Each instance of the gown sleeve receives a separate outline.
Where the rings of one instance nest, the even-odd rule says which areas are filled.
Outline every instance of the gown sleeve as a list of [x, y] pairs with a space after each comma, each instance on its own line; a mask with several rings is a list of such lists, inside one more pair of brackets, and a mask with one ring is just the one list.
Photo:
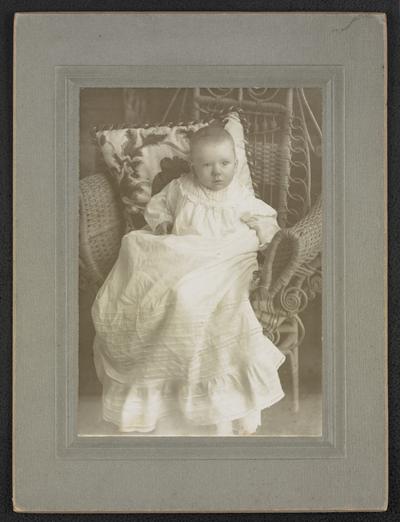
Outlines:
[[151, 198], [144, 211], [144, 217], [147, 223], [153, 232], [159, 224], [166, 222], [170, 224], [174, 224], [176, 206], [179, 193], [179, 179], [174, 179], [169, 183], [158, 193]]
[[255, 218], [260, 223], [264, 230], [267, 239], [261, 244], [259, 246], [260, 250], [270, 243], [275, 234], [280, 230], [280, 228], [277, 222], [277, 211], [269, 205], [260, 199], [249, 193], [248, 193], [243, 202], [242, 217], [247, 218]]

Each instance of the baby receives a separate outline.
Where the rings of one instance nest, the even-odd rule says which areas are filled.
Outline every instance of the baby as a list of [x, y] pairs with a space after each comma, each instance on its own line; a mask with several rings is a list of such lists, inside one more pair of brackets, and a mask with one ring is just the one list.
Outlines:
[[[228, 187], [232, 181], [234, 177], [238, 162], [237, 161], [234, 142], [232, 136], [224, 129], [220, 127], [203, 127], [193, 135], [191, 142], [191, 163], [197, 181], [201, 186], [213, 191], [219, 191]], [[262, 247], [272, 239], [272, 235], [277, 231], [277, 226], [274, 222], [275, 230], [265, 226], [265, 221], [260, 214], [243, 213], [240, 219], [256, 232]], [[169, 221], [165, 221], [156, 226], [155, 234], [165, 234], [170, 232], [173, 224]], [[147, 210], [147, 218], [151, 212], [151, 206]]]
[[187, 426], [213, 426], [215, 435], [254, 434], [261, 421], [261, 410], [280, 400], [283, 394], [277, 370], [284, 360], [284, 356], [263, 334], [249, 301], [249, 285], [257, 265], [257, 250], [269, 242], [278, 229], [275, 210], [259, 199], [248, 189], [241, 185], [236, 175], [237, 163], [233, 139], [227, 131], [218, 126], [209, 126], [196, 131], [191, 140], [192, 172], [172, 181], [150, 201], [145, 210], [145, 218], [152, 232], [143, 230], [130, 232], [123, 239], [118, 259], [95, 300], [92, 313], [96, 331], [95, 360], [98, 375], [103, 384], [103, 416], [124, 431], [152, 432], [162, 418], [178, 414]]

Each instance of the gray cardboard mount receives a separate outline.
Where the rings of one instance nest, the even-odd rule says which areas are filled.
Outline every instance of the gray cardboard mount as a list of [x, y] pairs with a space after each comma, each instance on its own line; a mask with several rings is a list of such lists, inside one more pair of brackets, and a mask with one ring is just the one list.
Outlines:
[[[383, 14], [179, 13], [44, 13], [15, 15], [14, 200], [15, 204], [14, 389], [13, 499], [16, 511], [51, 512], [185, 512], [385, 510], [387, 501], [386, 206], [386, 20]], [[84, 87], [186, 87], [215, 86], [288, 86], [321, 87], [324, 101], [323, 188], [324, 213], [323, 316], [323, 437], [299, 438], [222, 438], [78, 437], [76, 432], [78, 364], [78, 224], [79, 88]]]

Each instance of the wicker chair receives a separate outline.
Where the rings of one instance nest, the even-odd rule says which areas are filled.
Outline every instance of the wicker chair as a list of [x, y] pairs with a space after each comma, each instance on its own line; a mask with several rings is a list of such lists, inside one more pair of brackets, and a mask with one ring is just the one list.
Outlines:
[[[300, 316], [309, 302], [321, 290], [321, 275], [320, 262], [322, 227], [321, 198], [317, 197], [312, 205], [310, 191], [310, 154], [305, 118], [297, 120], [293, 113], [293, 97], [297, 95], [300, 103], [302, 95], [293, 89], [286, 90], [284, 103], [261, 102], [252, 98], [251, 88], [238, 101], [230, 98], [231, 91], [223, 96], [207, 88], [205, 94], [199, 89], [194, 89], [192, 100], [195, 118], [212, 112], [239, 102], [249, 126], [248, 157], [252, 167], [253, 181], [257, 196], [267, 201], [278, 210], [278, 220], [282, 228], [265, 251], [260, 253], [260, 270], [251, 294], [252, 305], [265, 333], [288, 357], [291, 368], [294, 412], [299, 410], [299, 347], [304, 337], [304, 328]], [[80, 289], [84, 292], [90, 292], [93, 298], [106, 277], [117, 257], [121, 238], [125, 231], [122, 208], [114, 188], [106, 174], [102, 172], [83, 178], [80, 182]]]

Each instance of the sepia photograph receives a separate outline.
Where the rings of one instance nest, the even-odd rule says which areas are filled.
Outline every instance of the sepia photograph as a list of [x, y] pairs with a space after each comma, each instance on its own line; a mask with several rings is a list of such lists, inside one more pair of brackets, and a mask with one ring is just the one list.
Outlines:
[[17, 13], [14, 28], [14, 101], [13, 146], [14, 248], [12, 498], [15, 511], [44, 513], [307, 512], [386, 510], [388, 500], [387, 207], [387, 33], [386, 13], [306, 12], [125, 12]]
[[95, 88], [81, 88], [79, 110], [79, 394], [78, 436], [196, 436], [321, 437], [322, 433], [322, 258], [322, 89], [297, 87]]

